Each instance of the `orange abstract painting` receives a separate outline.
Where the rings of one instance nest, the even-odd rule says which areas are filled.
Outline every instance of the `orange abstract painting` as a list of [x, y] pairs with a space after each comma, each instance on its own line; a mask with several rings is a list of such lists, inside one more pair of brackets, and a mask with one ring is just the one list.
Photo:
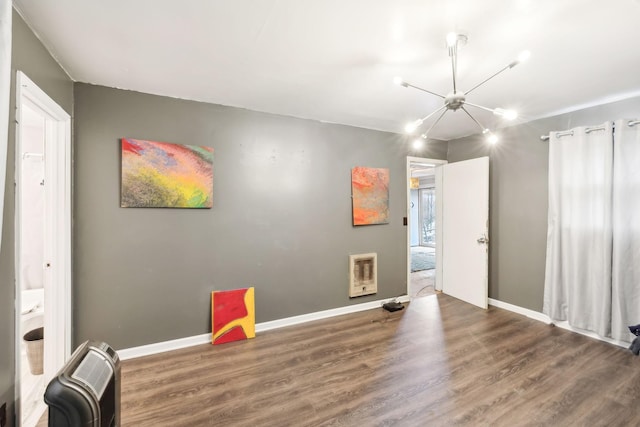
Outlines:
[[255, 337], [255, 306], [254, 287], [249, 288], [224, 291], [215, 291], [211, 293], [212, 307], [212, 344], [221, 344]]
[[384, 224], [388, 223], [389, 203], [389, 170], [381, 168], [354, 167], [352, 170], [352, 193], [353, 215], [353, 225], [361, 225]]

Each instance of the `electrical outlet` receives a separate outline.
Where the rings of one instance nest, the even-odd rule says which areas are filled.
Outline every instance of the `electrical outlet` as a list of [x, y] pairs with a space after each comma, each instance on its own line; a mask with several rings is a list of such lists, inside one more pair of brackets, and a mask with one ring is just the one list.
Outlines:
[[0, 408], [0, 427], [5, 427], [6, 425], [7, 420], [6, 411], [6, 403], [5, 404], [4, 402]]

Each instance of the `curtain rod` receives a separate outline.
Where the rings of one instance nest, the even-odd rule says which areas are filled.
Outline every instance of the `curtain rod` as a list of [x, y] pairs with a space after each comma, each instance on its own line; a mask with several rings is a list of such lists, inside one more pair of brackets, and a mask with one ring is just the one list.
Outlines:
[[[603, 126], [599, 126], [597, 127], [585, 128], [585, 132], [588, 133], [599, 130], [603, 130], [606, 128]], [[564, 132], [556, 132], [556, 137], [560, 137], [569, 135], [573, 136], [573, 131], [566, 131]], [[640, 124], [640, 120], [631, 120], [626, 124], [631, 127]], [[547, 141], [551, 138], [547, 135], [542, 135], [541, 137], [540, 135], [540, 140], [545, 141]], [[615, 129], [615, 123], [611, 126]]]

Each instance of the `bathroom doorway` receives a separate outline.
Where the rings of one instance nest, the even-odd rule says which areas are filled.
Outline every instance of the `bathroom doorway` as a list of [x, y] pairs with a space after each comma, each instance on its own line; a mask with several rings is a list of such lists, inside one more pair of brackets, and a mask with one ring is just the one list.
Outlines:
[[16, 414], [22, 426], [28, 427], [35, 426], [46, 408], [43, 398], [45, 387], [70, 355], [71, 333], [71, 157], [70, 116], [25, 75], [18, 71], [16, 81], [16, 142], [15, 165], [16, 203], [15, 208], [16, 348]]
[[438, 208], [439, 167], [447, 161], [408, 157], [407, 162], [408, 232], [408, 266], [407, 293], [412, 299], [433, 294], [438, 288], [439, 257]]

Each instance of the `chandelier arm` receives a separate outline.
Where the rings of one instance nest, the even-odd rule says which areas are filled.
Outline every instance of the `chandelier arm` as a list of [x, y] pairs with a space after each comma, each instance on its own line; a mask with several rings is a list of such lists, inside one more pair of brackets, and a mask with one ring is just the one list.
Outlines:
[[445, 109], [436, 120], [423, 135], [424, 135], [425, 140], [426, 139], [429, 133], [448, 111], [449, 110]]
[[510, 63], [489, 77], [479, 83], [464, 93], [466, 95], [492, 79], [508, 69], [513, 68], [513, 67], [512, 63]]
[[447, 108], [447, 105], [443, 105], [443, 106], [434, 111], [423, 118], [420, 120], [423, 122], [427, 120], [435, 114], [442, 110]]
[[465, 100], [465, 105], [469, 105], [477, 108], [482, 109], [486, 111], [494, 113], [495, 111], [496, 110], [486, 107], [476, 104], [471, 103]]
[[475, 123], [480, 127], [483, 133], [488, 129], [486, 128], [473, 116], [462, 106], [463, 107], [460, 107]]
[[456, 81], [457, 61], [457, 40], [454, 46], [450, 47], [450, 54], [452, 66], [453, 91], [454, 94], [457, 93], [456, 88]]
[[405, 83], [404, 81], [403, 86], [407, 87], [411, 87], [418, 90], [437, 96], [443, 99], [445, 98], [445, 96], [431, 91], [425, 89], [406, 82]]

